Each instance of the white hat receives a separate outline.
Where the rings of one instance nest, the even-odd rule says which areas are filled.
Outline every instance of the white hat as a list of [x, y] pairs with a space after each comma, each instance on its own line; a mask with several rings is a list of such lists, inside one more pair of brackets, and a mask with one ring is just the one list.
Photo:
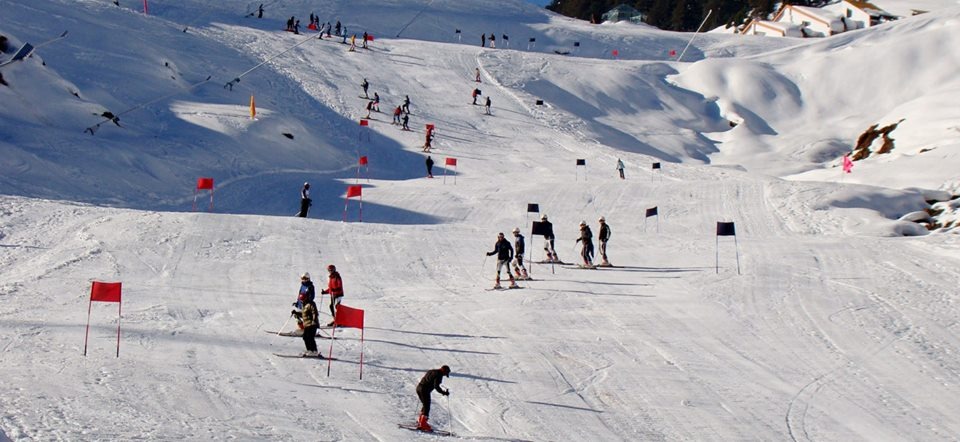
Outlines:
[[605, 219], [602, 215], [599, 219], [599, 222], [605, 222]]
[[511, 232], [515, 234], [520, 233], [520, 231], [519, 227], [515, 227]]
[[310, 274], [308, 272], [304, 272], [301, 276], [301, 279], [305, 279], [309, 280], [310, 278]]
[[581, 221], [579, 225], [582, 226], [586, 226], [586, 222], [585, 221]]
[[546, 214], [544, 214], [541, 216], [541, 220], [543, 221], [546, 221], [548, 219]]

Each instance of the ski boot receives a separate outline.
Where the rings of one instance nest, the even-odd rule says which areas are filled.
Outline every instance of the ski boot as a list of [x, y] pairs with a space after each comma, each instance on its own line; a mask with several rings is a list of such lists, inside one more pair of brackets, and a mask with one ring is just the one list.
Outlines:
[[434, 431], [428, 422], [428, 417], [422, 414], [418, 416], [417, 425], [417, 429], [421, 431], [430, 432]]

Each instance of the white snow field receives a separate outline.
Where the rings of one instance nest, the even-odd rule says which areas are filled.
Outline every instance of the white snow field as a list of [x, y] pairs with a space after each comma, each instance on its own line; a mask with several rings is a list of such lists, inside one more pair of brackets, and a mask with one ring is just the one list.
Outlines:
[[[10, 40], [0, 64], [25, 42], [38, 46], [67, 30], [67, 37], [36, 49], [32, 57], [0, 67], [0, 212], [0, 440], [436, 440], [442, 437], [398, 428], [415, 420], [420, 405], [413, 388], [426, 370], [448, 364], [450, 398], [435, 394], [431, 423], [465, 440], [623, 440], [948, 441], [960, 436], [960, 303], [960, 242], [952, 227], [960, 164], [960, 9], [955, 1], [922, 2], [932, 12], [824, 39], [780, 39], [714, 33], [698, 35], [680, 63], [671, 58], [693, 35], [628, 25], [589, 25], [514, 0], [266, 1], [264, 19], [249, 16], [259, 1], [150, 0], [147, 15], [135, 0], [11, 0], [0, 2], [0, 33]], [[336, 264], [346, 283], [343, 304], [365, 310], [365, 330], [337, 330], [337, 340], [317, 340], [339, 360], [325, 361], [276, 357], [303, 352], [301, 339], [267, 334], [285, 326], [303, 271], [324, 288], [326, 264]], [[577, 226], [584, 219], [597, 235], [600, 215], [611, 225], [610, 269], [543, 265], [543, 239], [529, 233], [541, 213], [553, 221], [561, 260], [578, 263]], [[495, 235], [516, 227], [525, 233], [530, 280], [519, 290], [493, 291]], [[340, 39], [283, 32], [285, 19], [296, 15], [305, 29], [310, 13], [375, 36], [369, 48], [350, 52]], [[868, 126], [896, 123], [894, 150], [855, 161], [852, 174], [841, 173], [841, 160]], [[92, 304], [87, 355], [83, 355], [91, 281], [122, 281], [121, 334], [117, 358], [117, 303]], [[424, 125], [436, 126], [434, 179], [425, 178]], [[363, 77], [383, 102], [363, 129]], [[410, 133], [389, 122], [406, 94], [411, 98]], [[313, 184], [309, 218], [294, 217], [303, 181]], [[929, 230], [921, 223], [934, 200], [943, 227]], [[492, 100], [491, 116], [470, 102], [474, 87]], [[207, 191], [193, 192], [198, 177], [215, 178], [212, 212]], [[363, 185], [363, 202], [353, 197], [344, 210], [346, 185]], [[497, 33], [497, 49], [479, 48], [479, 33]], [[737, 236], [716, 236], [717, 222], [735, 222]], [[626, 163], [626, 180], [616, 176], [616, 159]], [[360, 155], [369, 157], [369, 169], [356, 170]], [[250, 119], [250, 97], [255, 96], [257, 117]], [[321, 322], [331, 319], [323, 297]]]

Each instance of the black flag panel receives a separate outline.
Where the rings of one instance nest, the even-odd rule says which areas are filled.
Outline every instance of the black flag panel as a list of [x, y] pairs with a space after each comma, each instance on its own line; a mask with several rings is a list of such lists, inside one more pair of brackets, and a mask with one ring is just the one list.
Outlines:
[[585, 166], [586, 162], [585, 163], [585, 159], [577, 159], [576, 161], [576, 165], [579, 166]]
[[534, 235], [541, 235], [541, 236], [550, 234], [552, 229], [548, 227], [548, 226], [545, 222], [535, 221], [532, 224], [532, 230], [531, 234]]
[[661, 163], [657, 162], [652, 164], [652, 169], [661, 169]]
[[658, 209], [656, 206], [651, 208], [646, 209], [646, 213], [645, 217], [657, 216], [658, 214]]
[[528, 203], [527, 208], [527, 212], [530, 213], [539, 213], [539, 207], [537, 203]]
[[736, 236], [734, 222], [717, 222], [717, 236]]
[[538, 105], [542, 106], [544, 104], [543, 100], [536, 100], [536, 105]]

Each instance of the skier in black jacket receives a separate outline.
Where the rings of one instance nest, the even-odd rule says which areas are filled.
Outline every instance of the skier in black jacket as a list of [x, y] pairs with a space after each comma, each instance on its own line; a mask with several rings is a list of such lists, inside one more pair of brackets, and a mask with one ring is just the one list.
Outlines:
[[510, 264], [513, 258], [514, 254], [513, 248], [505, 238], [502, 232], [498, 234], [498, 238], [493, 251], [487, 253], [487, 256], [497, 255], [497, 270], [496, 281], [494, 289], [501, 289], [500, 281], [501, 269], [505, 267], [510, 280], [510, 284], [509, 288], [516, 288], [520, 287], [516, 284], [515, 279], [510, 269]]
[[592, 237], [592, 232], [584, 220], [579, 224], [580, 232], [580, 236], [575, 242], [582, 242], [582, 250], [581, 254], [584, 263], [583, 267], [593, 268], [592, 259], [594, 251]]
[[600, 256], [603, 261], [598, 265], [610, 267], [611, 265], [608, 260], [606, 252], [607, 243], [611, 235], [611, 231], [609, 225], [605, 223], [605, 219], [602, 215], [599, 219], [600, 227], [598, 235]]
[[525, 250], [525, 244], [524, 237], [520, 232], [520, 228], [514, 228], [512, 232], [514, 236], [515, 240], [514, 239], [515, 258], [514, 271], [516, 272], [519, 279], [527, 280], [530, 279], [523, 262], [523, 257]]
[[547, 255], [546, 262], [550, 262], [559, 263], [560, 261], [554, 247], [555, 243], [555, 236], [552, 227], [552, 223], [549, 222], [546, 213], [541, 218], [541, 223], [544, 230], [544, 235], [545, 242], [544, 249]]
[[440, 387], [444, 376], [450, 377], [450, 369], [446, 364], [438, 369], [432, 369], [427, 371], [420, 381], [416, 388], [417, 394], [422, 404], [422, 407], [417, 421], [419, 429], [423, 431], [433, 431], [428, 422], [431, 403], [431, 393], [435, 390], [445, 396], [449, 396], [449, 389], [445, 390]]

